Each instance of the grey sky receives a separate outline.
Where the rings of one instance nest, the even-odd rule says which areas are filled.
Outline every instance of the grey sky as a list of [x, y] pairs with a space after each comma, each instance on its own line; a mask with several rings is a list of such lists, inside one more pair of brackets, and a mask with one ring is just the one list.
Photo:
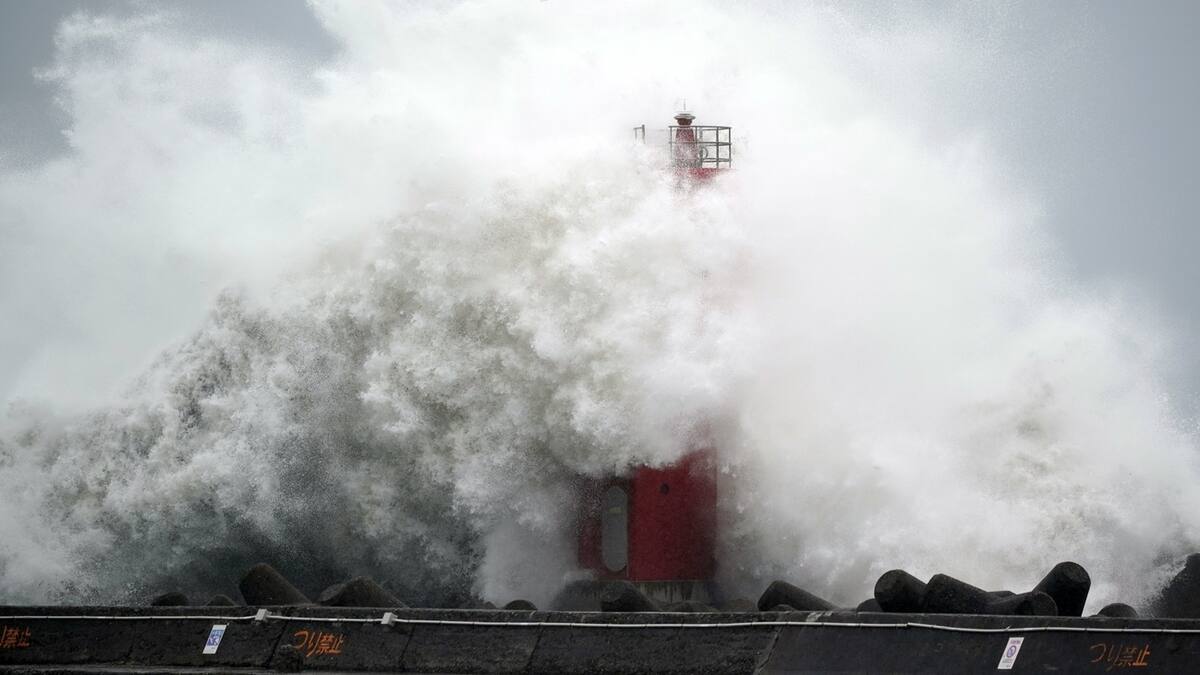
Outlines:
[[[1200, 307], [1195, 294], [1200, 284], [1200, 267], [1194, 263], [1200, 240], [1195, 224], [1200, 188], [1200, 131], [1197, 127], [1200, 81], [1194, 70], [1200, 61], [1200, 3], [1184, 2], [1031, 2], [996, 4], [935, 3], [918, 6], [863, 3], [851, 14], [867, 28], [902, 21], [954, 26], [966, 40], [978, 42], [979, 64], [945, 64], [946, 87], [962, 90], [951, 106], [931, 115], [926, 101], [907, 100], [900, 84], [892, 96], [901, 110], [911, 107], [915, 117], [942, 119], [945, 128], [926, 130], [934, 134], [979, 129], [988, 134], [1026, 188], [1040, 199], [1068, 272], [1103, 293], [1117, 287], [1155, 306], [1174, 328], [1180, 358], [1172, 385], [1180, 398], [1193, 402], [1200, 375]], [[82, 7], [92, 11], [132, 12], [157, 5], [102, 0], [0, 0], [0, 148], [10, 166], [37, 163], [67, 150], [61, 134], [66, 116], [53, 105], [53, 89], [34, 78], [35, 69], [49, 64], [54, 53], [53, 32], [59, 20]], [[161, 3], [186, 14], [199, 30], [249, 41], [270, 42], [314, 63], [331, 57], [337, 50], [302, 2], [213, 0]], [[39, 341], [60, 337], [56, 332], [87, 329], [50, 324], [0, 342], [0, 400], [14, 395], [12, 380]], [[196, 315], [185, 313], [159, 326], [164, 334], [185, 332]]]
[[53, 33], [59, 21], [72, 12], [83, 10], [93, 13], [137, 11], [145, 7], [159, 7], [185, 13], [199, 30], [252, 41], [270, 41], [315, 61], [329, 57], [337, 49], [302, 2], [271, 2], [267, 0], [207, 0], [203, 2], [168, 0], [152, 3], [115, 0], [0, 0], [0, 146], [22, 161], [33, 161], [67, 149], [60, 132], [68, 121], [54, 105], [52, 88], [34, 77], [35, 70], [50, 64], [54, 53]]

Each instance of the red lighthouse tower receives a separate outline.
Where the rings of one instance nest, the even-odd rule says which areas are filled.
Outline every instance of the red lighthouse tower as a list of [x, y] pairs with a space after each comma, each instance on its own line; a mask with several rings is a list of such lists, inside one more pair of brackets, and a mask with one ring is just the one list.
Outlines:
[[[588, 480], [582, 488], [578, 528], [578, 563], [597, 580], [626, 580], [634, 583], [650, 598], [664, 602], [712, 600], [711, 584], [715, 571], [714, 551], [716, 527], [717, 479], [715, 453], [710, 446], [691, 451], [673, 465], [659, 467], [637, 466], [624, 475]], [[693, 125], [694, 114], [680, 111], [667, 131], [672, 170], [690, 183], [706, 182], [730, 167], [732, 156], [731, 127]], [[645, 125], [634, 130], [644, 142]]]

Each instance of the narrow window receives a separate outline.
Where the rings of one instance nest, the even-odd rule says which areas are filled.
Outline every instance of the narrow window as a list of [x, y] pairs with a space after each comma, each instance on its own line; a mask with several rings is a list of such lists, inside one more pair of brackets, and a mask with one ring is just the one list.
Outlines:
[[601, 529], [601, 554], [602, 562], [609, 571], [616, 572], [625, 568], [628, 560], [628, 496], [625, 490], [618, 486], [612, 486], [604, 493]]

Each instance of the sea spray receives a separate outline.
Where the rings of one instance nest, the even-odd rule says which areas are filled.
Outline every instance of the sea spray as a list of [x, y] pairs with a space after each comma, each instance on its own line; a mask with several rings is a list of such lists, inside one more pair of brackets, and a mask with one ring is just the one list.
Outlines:
[[[123, 396], [82, 415], [24, 402], [10, 409], [0, 436], [0, 597], [7, 601], [139, 601], [169, 587], [193, 593], [232, 592], [239, 573], [264, 559], [311, 593], [354, 574], [372, 575], [410, 604], [527, 598], [542, 606], [572, 571], [574, 480], [677, 459], [702, 429], [721, 459], [720, 581], [753, 597], [767, 580], [783, 576], [843, 605], [862, 599], [882, 570], [943, 571], [991, 587], [1031, 585], [1058, 559], [1078, 560], [1093, 573], [1093, 603], [1142, 598], [1176, 555], [1199, 544], [1194, 438], [1179, 430], [1160, 387], [1161, 334], [1135, 307], [1079, 294], [1063, 281], [1036, 212], [992, 161], [986, 141], [970, 138], [936, 146], [893, 118], [854, 67], [872, 42], [822, 11], [739, 8], [701, 2], [564, 7], [556, 3], [462, 3], [446, 9], [318, 3], [313, 8], [343, 48], [337, 59], [314, 73], [257, 49], [194, 36], [168, 16], [127, 20], [74, 16], [59, 33], [59, 61], [47, 72], [72, 116], [72, 155], [0, 179], [0, 201], [27, 235], [69, 242], [53, 256], [12, 260], [14, 278], [70, 284], [73, 316], [113, 313], [105, 329], [118, 336], [142, 326], [119, 302], [91, 295], [91, 278], [115, 278], [130, 297], [156, 292], [207, 318], [145, 368]], [[634, 124], [667, 124], [675, 95], [687, 92], [700, 121], [734, 126], [735, 169], [707, 188], [680, 191], [657, 149], [628, 143]], [[205, 284], [231, 289], [201, 303]], [[74, 271], [59, 280], [39, 268]]]
[[[512, 186], [461, 204], [431, 204], [386, 224], [363, 243], [356, 259], [279, 290], [270, 306], [255, 306], [235, 293], [224, 294], [198, 335], [161, 357], [120, 406], [19, 441], [17, 452], [34, 466], [5, 472], [7, 481], [31, 481], [40, 524], [74, 560], [66, 574], [89, 570], [82, 589], [102, 597], [133, 582], [137, 593], [156, 583], [212, 585], [255, 556], [268, 558], [310, 587], [345, 571], [362, 571], [393, 582], [407, 598], [446, 602], [468, 591], [477, 564], [494, 571], [499, 589], [509, 588], [508, 575], [553, 562], [562, 568], [526, 593], [544, 600], [570, 567], [570, 560], [547, 560], [570, 526], [573, 476], [619, 472], [635, 463], [670, 461], [688, 446], [675, 434], [705, 417], [713, 397], [692, 394], [710, 383], [721, 323], [707, 323], [701, 283], [706, 269], [719, 269], [736, 243], [712, 225], [709, 199], [683, 204], [670, 181], [649, 164], [632, 173], [624, 155], [609, 179], [569, 175], [546, 186]], [[480, 548], [477, 538], [490, 532], [522, 537], [543, 546]], [[15, 560], [45, 556], [49, 551], [28, 545], [10, 553]], [[73, 527], [44, 525], [63, 518]], [[504, 551], [503, 565], [488, 558]]]

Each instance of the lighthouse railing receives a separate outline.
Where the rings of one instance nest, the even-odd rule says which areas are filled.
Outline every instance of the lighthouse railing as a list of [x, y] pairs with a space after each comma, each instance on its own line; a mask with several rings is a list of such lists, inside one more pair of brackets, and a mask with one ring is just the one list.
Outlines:
[[729, 168], [731, 164], [732, 154], [731, 127], [706, 125], [670, 125], [669, 130], [669, 142], [671, 153], [677, 164], [683, 166], [705, 168]]

